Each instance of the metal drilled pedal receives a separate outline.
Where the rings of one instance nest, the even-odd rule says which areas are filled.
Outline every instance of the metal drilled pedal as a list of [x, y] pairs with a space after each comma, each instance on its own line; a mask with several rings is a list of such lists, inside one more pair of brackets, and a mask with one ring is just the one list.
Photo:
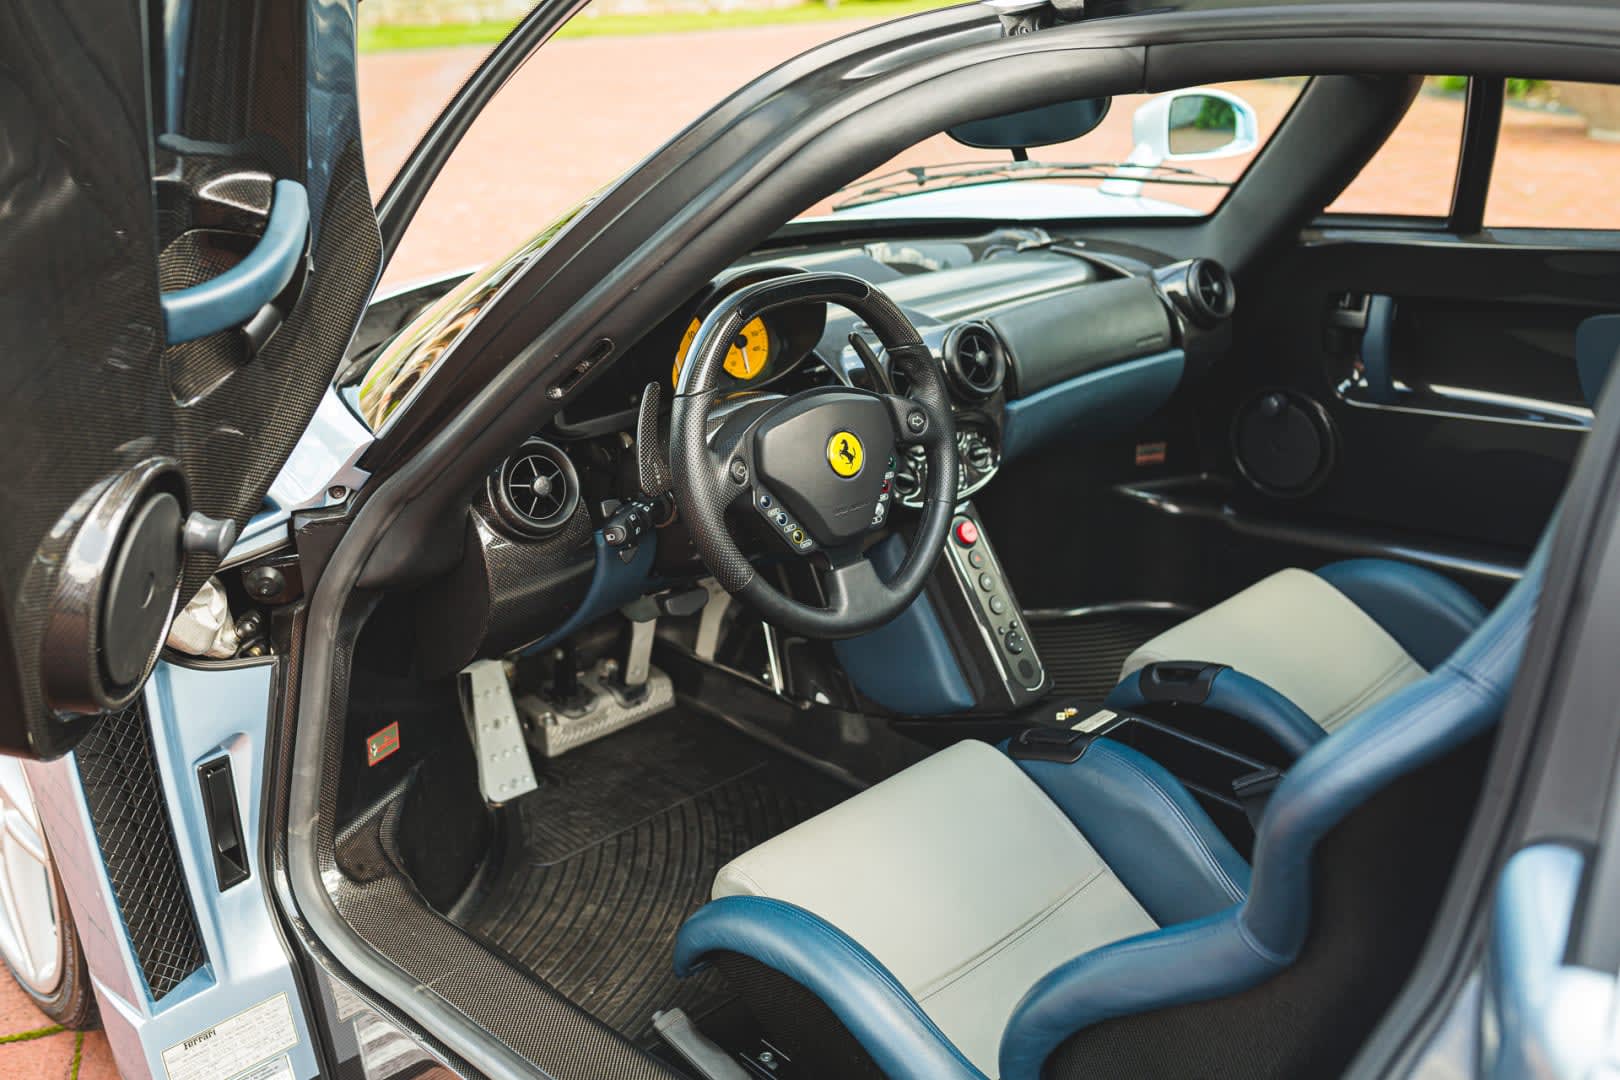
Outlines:
[[463, 669], [460, 676], [463, 706], [476, 754], [480, 787], [486, 801], [497, 804], [511, 800], [536, 788], [537, 784], [518, 713], [513, 701], [504, 665], [497, 660], [479, 660]]

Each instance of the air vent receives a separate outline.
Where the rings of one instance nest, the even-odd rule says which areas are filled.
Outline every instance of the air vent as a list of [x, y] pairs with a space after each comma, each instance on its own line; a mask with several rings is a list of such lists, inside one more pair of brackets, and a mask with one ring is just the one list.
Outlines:
[[580, 496], [578, 477], [570, 460], [559, 447], [534, 436], [526, 441], [517, 453], [507, 459], [489, 479], [489, 499], [503, 523], [520, 536], [541, 537], [561, 528], [575, 512]]
[[1213, 321], [1223, 320], [1231, 316], [1235, 305], [1235, 290], [1230, 275], [1220, 263], [1207, 259], [1195, 260], [1190, 273], [1190, 292], [1195, 304], [1207, 318]]
[[1229, 273], [1222, 264], [1211, 259], [1197, 258], [1174, 263], [1155, 271], [1154, 277], [1183, 317], [1197, 327], [1211, 328], [1231, 317], [1235, 308], [1235, 286]]
[[960, 395], [973, 401], [988, 398], [1001, 388], [1006, 376], [1006, 360], [1005, 351], [998, 336], [984, 323], [969, 322], [955, 327], [947, 334], [942, 351], [945, 372], [953, 388]]

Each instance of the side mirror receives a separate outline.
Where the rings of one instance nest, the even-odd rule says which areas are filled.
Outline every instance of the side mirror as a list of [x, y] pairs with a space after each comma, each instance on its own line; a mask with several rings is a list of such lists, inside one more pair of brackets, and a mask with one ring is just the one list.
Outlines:
[[1132, 119], [1134, 149], [1115, 178], [1105, 181], [1098, 189], [1105, 194], [1138, 198], [1153, 169], [1165, 163], [1216, 159], [1239, 156], [1253, 151], [1258, 144], [1258, 118], [1252, 106], [1234, 94], [1218, 89], [1192, 88], [1157, 95], [1136, 109]]
[[1136, 110], [1133, 116], [1133, 164], [1158, 164], [1169, 161], [1209, 160], [1237, 156], [1253, 151], [1258, 141], [1258, 121], [1253, 107], [1236, 95], [1216, 89], [1187, 89], [1156, 96]]

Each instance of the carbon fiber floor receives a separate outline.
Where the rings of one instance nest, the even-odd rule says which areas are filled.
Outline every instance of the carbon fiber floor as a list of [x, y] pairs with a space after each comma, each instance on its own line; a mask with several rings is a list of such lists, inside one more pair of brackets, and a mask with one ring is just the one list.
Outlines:
[[652, 1042], [651, 1013], [677, 1004], [696, 1018], [724, 1003], [729, 996], [713, 971], [678, 981], [670, 969], [673, 940], [683, 920], [706, 901], [714, 874], [727, 860], [850, 795], [849, 791], [802, 765], [713, 720], [675, 711], [545, 763], [540, 789], [519, 801], [508, 823], [518, 834], [496, 886], [468, 922], [469, 929], [506, 951], [572, 1001], [634, 1040]]
[[1032, 624], [1030, 628], [1037, 647], [1052, 679], [1055, 693], [1102, 701], [1118, 682], [1121, 667], [1134, 649], [1185, 618], [1181, 613], [1150, 610], [1091, 614], [1050, 622]]

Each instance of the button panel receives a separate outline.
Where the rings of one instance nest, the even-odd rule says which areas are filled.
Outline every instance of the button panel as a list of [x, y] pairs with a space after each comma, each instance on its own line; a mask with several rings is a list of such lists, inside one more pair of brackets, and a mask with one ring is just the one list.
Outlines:
[[803, 528], [777, 499], [761, 486], [753, 488], [752, 501], [754, 508], [775, 532], [792, 548], [800, 554], [808, 554], [816, 550], [816, 545]]
[[1047, 680], [1044, 668], [1027, 633], [1016, 600], [1012, 595], [989, 540], [977, 523], [970, 506], [955, 517], [946, 550], [948, 561], [986, 641], [996, 670], [1000, 674], [1015, 705], [1025, 704], [1035, 692], [1045, 688]]

